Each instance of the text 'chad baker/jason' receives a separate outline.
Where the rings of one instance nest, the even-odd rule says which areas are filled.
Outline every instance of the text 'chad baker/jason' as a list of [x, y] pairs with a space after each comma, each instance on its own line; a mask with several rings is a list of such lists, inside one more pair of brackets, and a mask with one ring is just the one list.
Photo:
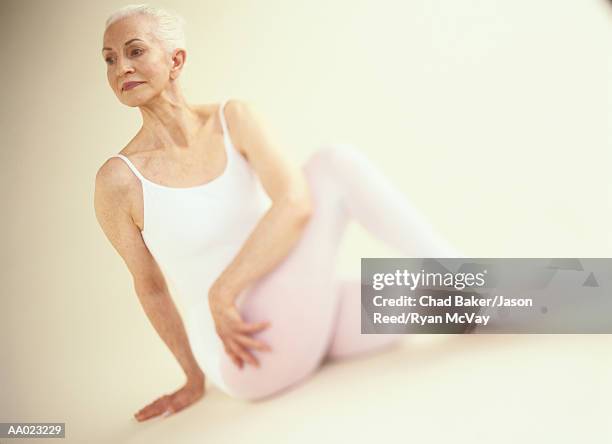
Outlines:
[[373, 297], [373, 305], [379, 307], [383, 306], [398, 307], [413, 307], [417, 306], [424, 307], [518, 307], [533, 307], [533, 300], [530, 298], [509, 298], [499, 295], [492, 297], [488, 297], [478, 298], [475, 296], [450, 295], [443, 298], [435, 298], [429, 295], [424, 295], [419, 297], [407, 296], [402, 296], [398, 298], [385, 298], [382, 296], [378, 295]]

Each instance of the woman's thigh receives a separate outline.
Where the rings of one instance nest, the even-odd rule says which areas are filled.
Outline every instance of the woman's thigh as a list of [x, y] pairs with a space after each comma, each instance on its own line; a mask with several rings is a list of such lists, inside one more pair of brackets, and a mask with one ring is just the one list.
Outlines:
[[402, 334], [361, 334], [361, 280], [357, 278], [352, 279], [343, 279], [337, 282], [336, 289], [338, 300], [337, 316], [334, 325], [334, 330], [327, 355], [330, 360], [339, 359], [372, 352], [398, 344], [406, 336]]
[[347, 224], [347, 213], [342, 204], [340, 192], [332, 177], [329, 148], [321, 148], [312, 155], [302, 168], [308, 182], [314, 206], [314, 211], [300, 238], [286, 257], [270, 272], [255, 282], [238, 302], [242, 317], [248, 322], [267, 320], [272, 323], [269, 328], [252, 336], [266, 342], [273, 350], [268, 352], [251, 351], [261, 363], [259, 368], [246, 364], [241, 371], [232, 361], [226, 353], [221, 354], [221, 373], [225, 383], [236, 396], [253, 399], [264, 397], [279, 391], [301, 380], [319, 366], [329, 346], [334, 328], [338, 299], [334, 274], [337, 251]]

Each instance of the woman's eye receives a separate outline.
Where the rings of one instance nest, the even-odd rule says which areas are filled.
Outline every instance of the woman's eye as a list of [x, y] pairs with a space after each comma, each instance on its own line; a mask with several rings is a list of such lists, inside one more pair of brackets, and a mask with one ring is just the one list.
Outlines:
[[106, 58], [105, 61], [108, 64], [112, 64], [113, 60], [112, 58]]
[[133, 56], [137, 56], [141, 54], [142, 54], [142, 50], [140, 49], [135, 49], [131, 51], [131, 55]]

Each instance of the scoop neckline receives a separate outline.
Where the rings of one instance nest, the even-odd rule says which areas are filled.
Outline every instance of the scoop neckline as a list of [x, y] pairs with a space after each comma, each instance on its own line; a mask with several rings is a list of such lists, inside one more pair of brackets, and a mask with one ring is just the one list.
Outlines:
[[154, 182], [143, 175], [141, 172], [126, 155], [119, 153], [116, 155], [124, 158], [130, 167], [142, 182], [145, 182], [157, 188], [171, 190], [196, 190], [209, 187], [222, 180], [230, 167], [231, 158], [230, 145], [233, 147], [226, 128], [225, 119], [223, 115], [223, 110], [228, 99], [221, 101], [217, 110], [219, 112], [221, 121], [223, 142], [223, 146], [226, 156], [226, 162], [223, 170], [220, 175], [202, 184], [186, 187], [176, 187], [164, 185]]
[[180, 191], [195, 190], [204, 188], [212, 186], [217, 182], [219, 182], [226, 174], [229, 167], [230, 160], [229, 157], [230, 156], [229, 151], [226, 146], [226, 143], [224, 139], [225, 152], [226, 154], [226, 163], [224, 168], [220, 175], [217, 176], [211, 180], [202, 184], [186, 187], [179, 187], [164, 185], [154, 182], [143, 175], [135, 166], [128, 157], [122, 154], [117, 154], [123, 157], [131, 163], [133, 167], [138, 173], [143, 182], [145, 182], [155, 187], [163, 189]]
[[164, 185], [154, 182], [146, 177], [141, 172], [126, 155], [119, 153], [117, 155], [125, 159], [139, 178], [144, 182], [161, 189], [174, 190], [196, 190], [206, 188], [212, 186], [223, 179], [223, 177], [227, 175], [227, 172], [230, 167], [231, 157], [229, 146], [231, 142], [224, 130], [223, 137], [223, 146], [226, 156], [226, 162], [223, 170], [220, 175], [217, 176], [211, 180], [202, 184], [186, 187], [177, 187]]
[[139, 174], [141, 179], [145, 182], [151, 185], [162, 189], [183, 191], [191, 190], [195, 190], [204, 188], [209, 187], [220, 181], [226, 174], [229, 168], [230, 160], [230, 155], [226, 139], [224, 134], [223, 138], [224, 140], [223, 142], [226, 155], [226, 163], [224, 168], [220, 175], [217, 176], [211, 180], [202, 184], [186, 187], [179, 187], [164, 185], [154, 182], [143, 175], [135, 166], [128, 157], [122, 154], [118, 154], [129, 160], [128, 161], [132, 164], [133, 168], [137, 170]]

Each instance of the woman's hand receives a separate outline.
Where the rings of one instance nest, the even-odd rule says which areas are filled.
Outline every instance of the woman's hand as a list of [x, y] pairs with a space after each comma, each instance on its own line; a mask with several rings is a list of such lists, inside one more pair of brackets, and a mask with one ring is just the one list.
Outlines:
[[209, 296], [209, 303], [213, 319], [214, 319], [216, 331], [223, 343], [225, 350], [237, 366], [242, 369], [245, 361], [257, 367], [260, 365], [258, 361], [248, 349], [248, 347], [264, 351], [271, 351], [271, 347], [262, 341], [249, 337], [249, 334], [255, 333], [269, 327], [270, 322], [266, 321], [249, 324], [243, 321], [233, 299], [229, 297], [225, 297], [211, 289]]
[[182, 388], [171, 394], [162, 396], [136, 413], [134, 417], [140, 422], [144, 421], [162, 414], [167, 413], [165, 416], [178, 412], [202, 398], [205, 392], [205, 380], [203, 376], [202, 378], [195, 381], [188, 381]]

